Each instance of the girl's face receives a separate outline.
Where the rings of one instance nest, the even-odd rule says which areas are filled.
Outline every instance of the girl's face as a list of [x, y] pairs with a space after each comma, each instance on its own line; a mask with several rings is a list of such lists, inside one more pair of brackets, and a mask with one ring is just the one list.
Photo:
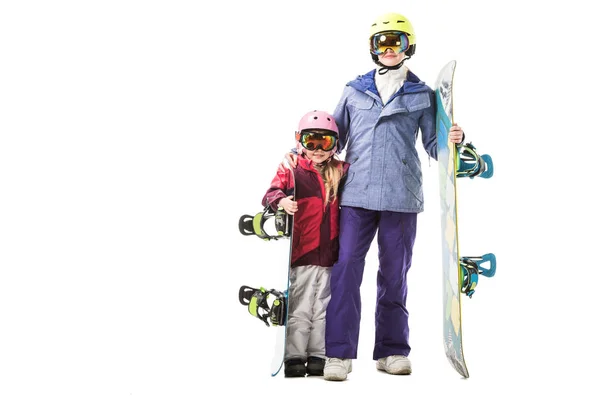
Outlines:
[[387, 49], [383, 54], [378, 55], [378, 59], [380, 63], [388, 67], [392, 67], [399, 64], [405, 57], [405, 53], [403, 52], [397, 54], [392, 50], [391, 49]]
[[305, 149], [303, 149], [303, 150], [306, 155], [306, 157], [314, 163], [319, 164], [329, 159], [329, 158], [332, 154], [333, 151], [323, 151], [323, 150], [319, 148], [319, 149], [313, 151]]

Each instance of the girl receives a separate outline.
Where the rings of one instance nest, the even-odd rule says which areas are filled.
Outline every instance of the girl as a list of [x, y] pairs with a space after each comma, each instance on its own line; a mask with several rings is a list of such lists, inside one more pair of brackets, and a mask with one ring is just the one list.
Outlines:
[[322, 376], [325, 362], [325, 314], [330, 296], [330, 270], [338, 257], [339, 214], [338, 187], [348, 168], [348, 164], [334, 157], [337, 146], [338, 128], [333, 117], [323, 111], [311, 111], [303, 116], [296, 132], [296, 143], [298, 154], [297, 166], [293, 171], [280, 165], [263, 199], [263, 207], [268, 205], [275, 211], [280, 208], [293, 217], [292, 254], [291, 260], [290, 283], [288, 294], [288, 316], [284, 372], [286, 377], [302, 377], [308, 374]]

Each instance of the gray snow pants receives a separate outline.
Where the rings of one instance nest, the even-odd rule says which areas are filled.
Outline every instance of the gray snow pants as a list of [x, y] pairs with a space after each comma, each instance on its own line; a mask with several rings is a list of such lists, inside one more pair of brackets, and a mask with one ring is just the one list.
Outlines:
[[307, 357], [316, 357], [325, 358], [325, 316], [330, 297], [330, 267], [322, 267], [313, 265], [293, 267], [290, 272], [290, 285], [288, 293], [289, 302], [288, 307], [289, 316], [288, 318], [285, 359], [298, 358], [306, 361]]

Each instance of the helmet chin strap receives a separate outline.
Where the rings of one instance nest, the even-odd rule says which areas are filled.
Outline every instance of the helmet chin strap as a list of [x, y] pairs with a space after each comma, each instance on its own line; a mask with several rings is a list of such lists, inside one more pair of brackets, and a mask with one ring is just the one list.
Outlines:
[[315, 166], [319, 167], [323, 167], [329, 163], [333, 157], [333, 154], [331, 154], [329, 158], [326, 160], [320, 163], [314, 163]]
[[394, 66], [389, 67], [384, 65], [380, 62], [376, 60], [376, 64], [382, 67], [378, 71], [378, 75], [383, 75], [387, 73], [388, 71], [392, 70], [396, 70], [400, 68], [406, 60], [410, 59], [412, 57], [410, 56], [405, 56], [400, 63]]

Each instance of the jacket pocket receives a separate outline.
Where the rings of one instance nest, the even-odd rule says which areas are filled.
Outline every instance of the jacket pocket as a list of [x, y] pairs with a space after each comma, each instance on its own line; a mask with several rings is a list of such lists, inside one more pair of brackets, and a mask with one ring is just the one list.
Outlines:
[[419, 163], [415, 160], [410, 157], [404, 156], [402, 158], [402, 176], [403, 182], [408, 191], [410, 192], [419, 203], [423, 203], [423, 193], [421, 172]]
[[411, 113], [423, 110], [431, 106], [431, 102], [427, 93], [417, 93], [413, 94], [407, 94], [399, 96], [393, 99], [393, 101], [386, 106], [386, 115], [390, 115], [400, 113]]
[[354, 97], [349, 99], [348, 104], [353, 107], [357, 109], [364, 110], [368, 110], [372, 108], [375, 100], [367, 95], [364, 95], [359, 98]]

